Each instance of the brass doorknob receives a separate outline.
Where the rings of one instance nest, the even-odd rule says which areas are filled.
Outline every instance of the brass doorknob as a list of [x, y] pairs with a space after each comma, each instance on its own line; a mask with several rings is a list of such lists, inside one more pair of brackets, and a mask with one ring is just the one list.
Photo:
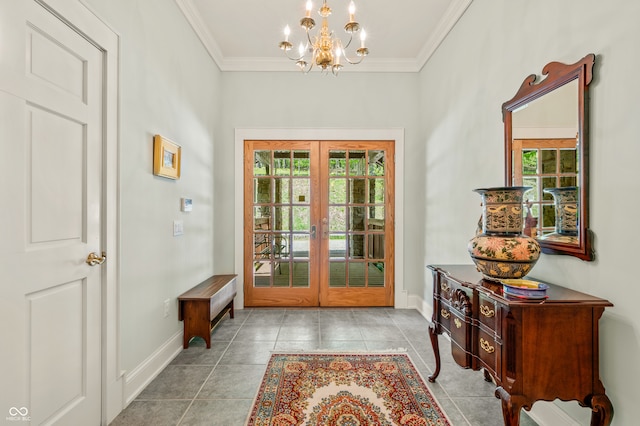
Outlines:
[[106, 253], [102, 251], [102, 255], [100, 258], [95, 252], [91, 252], [88, 256], [85, 262], [91, 266], [93, 266], [100, 265], [105, 262], [106, 258]]

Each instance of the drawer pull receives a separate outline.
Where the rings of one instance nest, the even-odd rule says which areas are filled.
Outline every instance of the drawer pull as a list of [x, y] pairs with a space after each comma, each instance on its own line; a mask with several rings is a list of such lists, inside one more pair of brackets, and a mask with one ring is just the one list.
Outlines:
[[481, 305], [480, 308], [480, 313], [485, 316], [485, 317], [490, 318], [494, 317], [495, 313], [495, 311], [487, 306], [485, 305]]
[[450, 312], [449, 312], [446, 310], [445, 309], [441, 309], [441, 316], [446, 319], [448, 319], [450, 316]]
[[445, 292], [450, 290], [450, 286], [449, 286], [448, 282], [444, 281], [441, 283], [441, 287], [442, 291], [446, 291]]
[[455, 318], [454, 321], [455, 325], [458, 329], [462, 327], [462, 325], [461, 321], [457, 318]]
[[484, 340], [483, 338], [480, 338], [480, 345], [482, 349], [488, 353], [493, 353], [495, 350], [495, 348], [489, 344], [489, 342]]

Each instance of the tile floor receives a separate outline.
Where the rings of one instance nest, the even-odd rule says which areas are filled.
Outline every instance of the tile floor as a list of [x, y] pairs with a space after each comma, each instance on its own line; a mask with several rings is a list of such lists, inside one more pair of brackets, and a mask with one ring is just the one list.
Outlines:
[[[188, 349], [182, 351], [113, 422], [110, 426], [215, 425], [228, 426], [243, 425], [261, 381], [271, 351], [332, 350], [379, 350], [405, 348], [425, 380], [435, 366], [433, 353], [428, 335], [428, 322], [415, 310], [399, 310], [388, 308], [320, 309], [254, 309], [236, 310], [235, 319], [225, 317], [212, 333], [212, 348], [207, 350], [202, 339], [194, 337]], [[482, 372], [462, 369], [455, 364], [449, 354], [449, 342], [441, 336], [440, 347], [443, 365], [437, 382], [427, 384], [455, 426], [494, 426], [503, 424], [500, 403], [494, 396], [495, 385], [484, 381]], [[521, 426], [536, 426], [523, 410], [521, 417]]]

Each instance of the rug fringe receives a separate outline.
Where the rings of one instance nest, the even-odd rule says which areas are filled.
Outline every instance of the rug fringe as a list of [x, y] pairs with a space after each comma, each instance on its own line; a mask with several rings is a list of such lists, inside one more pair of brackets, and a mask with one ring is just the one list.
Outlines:
[[290, 354], [294, 355], [307, 354], [326, 354], [328, 353], [340, 355], [340, 354], [349, 355], [358, 355], [367, 354], [372, 355], [381, 354], [398, 353], [399, 354], [408, 353], [408, 348], [387, 348], [389, 349], [373, 350], [375, 351], [367, 350], [342, 350], [328, 349], [306, 350], [302, 349], [298, 350], [295, 349], [291, 350], [272, 350], [269, 352], [273, 355], [285, 355]]

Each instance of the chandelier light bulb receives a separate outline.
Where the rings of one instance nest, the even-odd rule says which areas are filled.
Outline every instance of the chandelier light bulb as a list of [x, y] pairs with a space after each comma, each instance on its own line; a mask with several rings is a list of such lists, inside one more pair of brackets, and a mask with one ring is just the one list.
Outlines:
[[[332, 30], [329, 24], [329, 17], [333, 12], [327, 0], [322, 0], [318, 13], [322, 17], [320, 28], [315, 31], [316, 23], [311, 16], [313, 5], [312, 0], [305, 0], [305, 15], [300, 20], [300, 26], [303, 32], [301, 41], [298, 46], [298, 56], [291, 56], [288, 52], [293, 49], [293, 45], [290, 41], [291, 30], [288, 24], [284, 30], [284, 40], [280, 42], [279, 46], [287, 58], [295, 62], [300, 69], [306, 74], [314, 67], [320, 68], [324, 74], [330, 70], [335, 76], [343, 68], [343, 64], [357, 65], [368, 55], [369, 49], [365, 47], [366, 33], [360, 29], [360, 25], [355, 19], [355, 2], [350, 0], [348, 7], [348, 19], [344, 26], [344, 32], [342, 36]], [[356, 49], [352, 42], [356, 33], [360, 33], [361, 47]], [[294, 36], [294, 42], [298, 43]]]

